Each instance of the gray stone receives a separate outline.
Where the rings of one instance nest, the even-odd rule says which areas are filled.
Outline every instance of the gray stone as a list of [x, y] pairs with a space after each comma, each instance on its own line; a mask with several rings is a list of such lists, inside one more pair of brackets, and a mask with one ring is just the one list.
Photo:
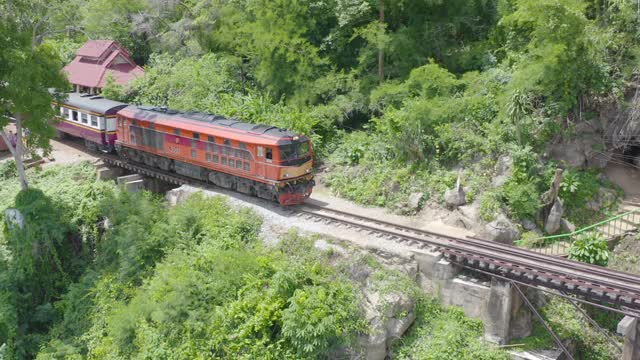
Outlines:
[[586, 156], [582, 144], [577, 141], [567, 143], [561, 143], [552, 145], [550, 150], [550, 154], [556, 161], [562, 162], [571, 167], [582, 167], [586, 162]]
[[422, 201], [424, 197], [424, 193], [420, 192], [413, 192], [415, 193], [411, 193], [408, 199], [407, 204], [412, 211], [419, 211], [422, 205]]
[[524, 229], [528, 231], [533, 231], [537, 229], [538, 227], [535, 222], [534, 222], [529, 219], [523, 219], [521, 223]]
[[565, 233], [572, 233], [576, 231], [576, 226], [572, 223], [566, 219], [562, 218], [561, 221], [560, 227], [562, 232]]
[[636, 360], [640, 358], [640, 324], [637, 318], [634, 318], [629, 316], [625, 316], [618, 325], [617, 332], [624, 337], [624, 344], [623, 353], [621, 359], [624, 360]]
[[513, 166], [513, 159], [509, 156], [505, 155], [500, 157], [497, 161], [495, 167], [495, 175], [492, 181], [492, 186], [497, 187], [503, 185], [511, 177]]
[[485, 232], [487, 236], [488, 240], [507, 244], [511, 244], [521, 236], [516, 225], [508, 219], [504, 215], [500, 214], [495, 220], [485, 225]]
[[545, 222], [545, 231], [549, 234], [554, 234], [560, 230], [561, 223], [563, 212], [563, 207], [560, 199], [556, 199]]
[[462, 205], [466, 204], [466, 194], [462, 186], [461, 182], [461, 178], [462, 177], [458, 176], [456, 186], [452, 189], [446, 191], [444, 197], [447, 207], [451, 208], [455, 208]]
[[600, 169], [604, 169], [607, 165], [610, 160], [611, 160], [612, 156], [611, 152], [605, 151], [590, 151], [587, 155], [587, 166], [591, 168]]
[[20, 229], [24, 229], [25, 221], [23, 214], [17, 209], [13, 208], [9, 208], [5, 210], [5, 220], [10, 230], [11, 229], [12, 229], [16, 226], [20, 228]]

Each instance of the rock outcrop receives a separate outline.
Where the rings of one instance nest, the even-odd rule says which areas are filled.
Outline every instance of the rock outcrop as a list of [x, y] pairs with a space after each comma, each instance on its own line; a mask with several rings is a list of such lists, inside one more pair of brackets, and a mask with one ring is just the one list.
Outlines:
[[460, 176], [459, 176], [457, 180], [456, 186], [452, 189], [446, 191], [444, 196], [445, 202], [448, 208], [453, 209], [459, 206], [466, 204], [466, 194], [462, 186]]
[[545, 222], [545, 229], [546, 233], [550, 234], [554, 234], [560, 230], [561, 226], [562, 218], [564, 210], [563, 209], [562, 203], [560, 199], [556, 199], [549, 213]]
[[487, 240], [494, 241], [506, 244], [511, 244], [520, 237], [520, 233], [517, 226], [510, 220], [501, 213], [495, 220], [485, 225], [485, 233]]
[[11, 208], [5, 210], [5, 220], [9, 228], [10, 229], [11, 229], [17, 226], [21, 229], [24, 229], [25, 221], [23, 214], [17, 209]]

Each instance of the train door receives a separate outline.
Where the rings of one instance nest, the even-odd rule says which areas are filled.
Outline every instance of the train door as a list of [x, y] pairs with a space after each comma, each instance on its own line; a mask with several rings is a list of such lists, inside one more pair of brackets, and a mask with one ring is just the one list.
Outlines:
[[264, 173], [266, 172], [265, 165], [265, 147], [261, 146], [257, 146], [256, 149], [256, 155], [254, 167], [255, 169], [255, 174], [256, 176], [264, 178], [266, 174]]

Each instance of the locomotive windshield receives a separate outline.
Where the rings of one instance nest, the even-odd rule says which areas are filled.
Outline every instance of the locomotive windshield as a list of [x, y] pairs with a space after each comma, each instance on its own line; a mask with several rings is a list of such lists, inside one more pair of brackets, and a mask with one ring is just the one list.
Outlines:
[[303, 142], [298, 142], [287, 145], [280, 146], [280, 157], [281, 161], [293, 160], [306, 157], [309, 155], [309, 145], [307, 140]]

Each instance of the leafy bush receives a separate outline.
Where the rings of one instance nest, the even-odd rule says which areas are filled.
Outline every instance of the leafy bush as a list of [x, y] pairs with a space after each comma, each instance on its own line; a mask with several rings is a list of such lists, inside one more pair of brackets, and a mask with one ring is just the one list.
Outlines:
[[445, 308], [434, 299], [428, 299], [422, 298], [417, 305], [417, 317], [415, 322], [407, 335], [392, 347], [393, 358], [404, 359], [476, 359], [497, 360], [502, 359], [506, 360], [510, 358], [509, 354], [480, 341], [483, 331], [481, 320], [466, 318], [460, 308]]
[[14, 160], [6, 160], [8, 161], [1, 162], [0, 165], [0, 180], [6, 180], [10, 178], [15, 177], [18, 175], [16, 165]]
[[536, 218], [540, 205], [540, 195], [535, 185], [530, 182], [522, 183], [518, 183], [514, 181], [508, 181], [500, 190], [501, 196], [503, 197], [507, 207], [510, 216], [515, 219]]
[[606, 266], [609, 259], [609, 251], [607, 246], [607, 242], [601, 235], [594, 233], [588, 233], [590, 234], [583, 235], [574, 240], [569, 250], [569, 258], [573, 260], [579, 261], [602, 266]]

